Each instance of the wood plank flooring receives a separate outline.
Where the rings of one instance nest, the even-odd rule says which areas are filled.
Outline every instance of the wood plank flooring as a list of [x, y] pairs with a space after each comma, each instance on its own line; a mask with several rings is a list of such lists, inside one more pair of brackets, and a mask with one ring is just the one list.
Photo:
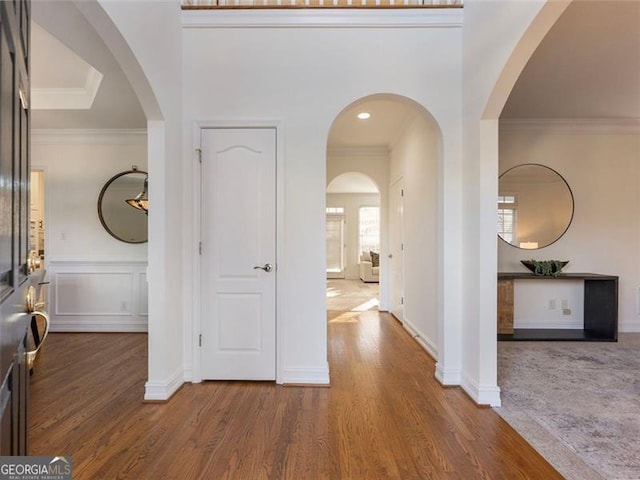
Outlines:
[[296, 480], [335, 479], [558, 479], [563, 478], [490, 408], [478, 408], [459, 388], [442, 388], [433, 377], [434, 362], [410, 337], [390, 315], [373, 311], [334, 319], [329, 322], [329, 356], [332, 384], [330, 388], [285, 387], [263, 382], [208, 382], [197, 385], [186, 384], [166, 405], [141, 403], [146, 375], [146, 334], [51, 334], [38, 359], [31, 386], [30, 455], [72, 455], [74, 479], [241, 479], [292, 479]]

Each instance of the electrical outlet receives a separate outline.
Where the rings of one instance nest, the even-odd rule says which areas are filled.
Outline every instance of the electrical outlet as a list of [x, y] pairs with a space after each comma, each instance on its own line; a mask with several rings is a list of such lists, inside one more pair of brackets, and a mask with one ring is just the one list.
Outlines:
[[567, 308], [563, 308], [562, 313], [564, 315], [571, 315], [571, 309]]
[[548, 305], [548, 309], [551, 310], [555, 310], [556, 308], [556, 300], [554, 299], [550, 299]]

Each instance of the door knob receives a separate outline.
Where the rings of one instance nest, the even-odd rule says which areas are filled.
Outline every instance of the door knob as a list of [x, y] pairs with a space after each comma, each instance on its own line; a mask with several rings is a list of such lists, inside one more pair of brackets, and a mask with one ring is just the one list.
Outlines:
[[391, 254], [389, 254], [388, 257], [388, 258], [392, 259], [390, 258], [393, 258], [393, 255]]
[[268, 263], [263, 266], [254, 266], [253, 268], [254, 270], [259, 269], [261, 269], [265, 271], [266, 272], [271, 272], [273, 269], [273, 265]]

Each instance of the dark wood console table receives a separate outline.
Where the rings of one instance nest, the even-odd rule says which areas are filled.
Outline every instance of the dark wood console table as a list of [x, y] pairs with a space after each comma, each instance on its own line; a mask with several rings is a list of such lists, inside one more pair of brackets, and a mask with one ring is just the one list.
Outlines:
[[[541, 276], [523, 272], [516, 273], [498, 273], [498, 340], [526, 341], [543, 340], [586, 341], [617, 341], [618, 327], [618, 276], [587, 273], [568, 273], [555, 276]], [[514, 280], [584, 280], [584, 329], [514, 329], [514, 315], [513, 286]]]

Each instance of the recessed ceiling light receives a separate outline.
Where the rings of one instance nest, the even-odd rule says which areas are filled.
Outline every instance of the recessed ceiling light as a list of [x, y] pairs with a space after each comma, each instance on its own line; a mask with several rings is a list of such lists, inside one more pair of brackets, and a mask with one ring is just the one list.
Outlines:
[[367, 112], [362, 112], [358, 114], [357, 117], [362, 120], [369, 119], [371, 115]]

